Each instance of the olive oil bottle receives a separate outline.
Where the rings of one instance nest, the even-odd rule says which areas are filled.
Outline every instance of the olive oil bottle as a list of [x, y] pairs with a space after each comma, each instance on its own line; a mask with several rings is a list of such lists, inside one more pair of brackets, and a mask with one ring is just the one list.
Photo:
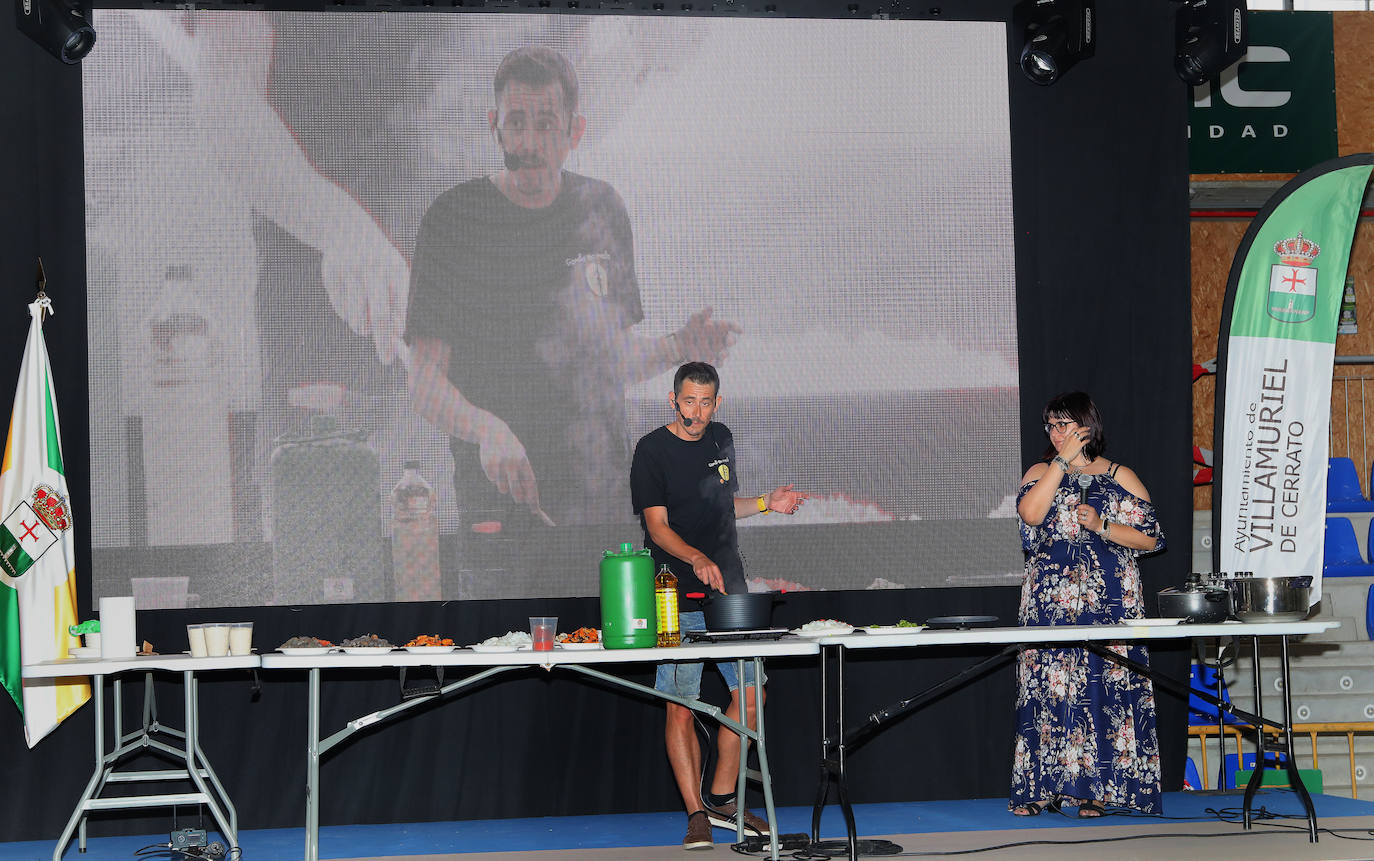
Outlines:
[[657, 616], [657, 647], [678, 647], [681, 641], [678, 604], [677, 579], [667, 564], [663, 564], [654, 581], [655, 597]]

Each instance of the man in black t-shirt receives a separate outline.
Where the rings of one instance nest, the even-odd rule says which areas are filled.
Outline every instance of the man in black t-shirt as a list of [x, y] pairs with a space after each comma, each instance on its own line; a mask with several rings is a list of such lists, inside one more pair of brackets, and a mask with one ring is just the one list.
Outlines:
[[578, 114], [578, 81], [570, 61], [552, 49], [526, 46], [509, 53], [493, 78], [496, 106], [489, 114], [490, 130], [503, 155], [504, 170], [462, 184], [441, 195], [425, 214], [416, 242], [405, 337], [411, 348], [411, 391], [415, 410], [451, 437], [457, 494], [465, 530], [494, 533], [506, 525], [530, 527], [608, 523], [624, 520], [629, 512], [624, 476], [630, 457], [624, 402], [624, 385], [650, 377], [687, 358], [722, 358], [739, 330], [734, 324], [712, 320], [709, 308], [692, 315], [681, 330], [661, 338], [637, 338], [629, 330], [643, 318], [629, 216], [619, 195], [607, 183], [562, 170], [586, 130], [586, 119]]
[[[728, 594], [747, 591], [737, 537], [735, 520], [772, 511], [794, 514], [808, 496], [787, 484], [758, 497], [737, 497], [738, 483], [733, 437], [726, 426], [711, 421], [721, 401], [717, 370], [705, 362], [688, 362], [677, 370], [670, 402], [678, 418], [644, 436], [636, 446], [631, 471], [631, 490], [634, 508], [640, 516], [654, 563], [669, 565], [678, 578], [681, 631], [704, 630], [703, 613], [684, 594], [712, 590]], [[717, 730], [717, 760], [709, 791], [703, 792], [701, 755], [690, 708], [669, 701], [665, 731], [667, 753], [688, 814], [687, 849], [708, 848], [712, 845], [710, 825], [734, 829], [736, 811], [743, 808], [734, 795], [741, 750], [739, 735]], [[668, 663], [658, 667], [655, 689], [685, 699], [700, 697], [701, 663]], [[743, 698], [733, 662], [716, 663], [731, 693], [726, 715], [739, 721], [741, 698], [745, 700], [748, 726], [756, 727], [755, 702], [752, 689]], [[744, 809], [746, 830], [766, 835], [768, 823]], [[747, 664], [743, 688], [753, 688], [752, 664]]]

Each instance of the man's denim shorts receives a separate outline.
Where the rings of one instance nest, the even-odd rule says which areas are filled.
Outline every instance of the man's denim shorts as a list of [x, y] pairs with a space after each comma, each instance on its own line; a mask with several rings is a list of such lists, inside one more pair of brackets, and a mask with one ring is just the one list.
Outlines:
[[[657, 668], [655, 687], [657, 691], [685, 699], [699, 699], [703, 667], [702, 662], [662, 663]], [[680, 632], [706, 631], [703, 611], [680, 612]], [[735, 661], [714, 662], [729, 690], [733, 692], [739, 687]], [[754, 684], [754, 664], [752, 660], [745, 660], [745, 684], [748, 688]], [[760, 683], [767, 685], [766, 672]]]

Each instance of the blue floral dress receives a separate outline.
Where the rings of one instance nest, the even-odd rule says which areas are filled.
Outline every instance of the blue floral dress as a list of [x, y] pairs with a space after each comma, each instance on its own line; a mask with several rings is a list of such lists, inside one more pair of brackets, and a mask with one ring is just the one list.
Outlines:
[[[1160, 813], [1160, 769], [1153, 690], [1150, 681], [1084, 650], [1075, 648], [1025, 648], [1019, 656], [1016, 737], [1009, 807], [1056, 797], [1132, 808], [1148, 813]], [[1085, 494], [1074, 476], [1063, 476], [1045, 520], [1037, 527], [1021, 522], [1022, 543], [1027, 559], [1018, 622], [1024, 626], [1111, 624], [1143, 616], [1142, 590], [1136, 558], [1141, 552], [1108, 542], [1078, 523], [1074, 512], [1081, 495], [1108, 521], [1127, 525], [1157, 539], [1156, 551], [1164, 547], [1163, 536], [1152, 505], [1125, 490], [1114, 478], [1115, 464], [1107, 474], [1094, 475]], [[1146, 648], [1136, 645], [1110, 644], [1112, 650], [1142, 664], [1149, 662]], [[1029, 483], [1020, 489], [1018, 500], [1032, 487]]]

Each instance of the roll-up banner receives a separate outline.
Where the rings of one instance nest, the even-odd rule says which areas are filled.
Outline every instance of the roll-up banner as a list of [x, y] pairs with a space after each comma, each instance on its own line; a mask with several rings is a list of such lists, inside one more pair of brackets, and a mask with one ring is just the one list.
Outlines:
[[1351, 245], [1374, 154], [1359, 154], [1324, 162], [1298, 175], [1274, 194], [1250, 225], [1231, 266], [1221, 324], [1214, 436], [1216, 480], [1213, 506], [1214, 568], [1224, 572], [1250, 571], [1256, 576], [1313, 575], [1312, 602], [1321, 596], [1331, 386], [1337, 323]]

